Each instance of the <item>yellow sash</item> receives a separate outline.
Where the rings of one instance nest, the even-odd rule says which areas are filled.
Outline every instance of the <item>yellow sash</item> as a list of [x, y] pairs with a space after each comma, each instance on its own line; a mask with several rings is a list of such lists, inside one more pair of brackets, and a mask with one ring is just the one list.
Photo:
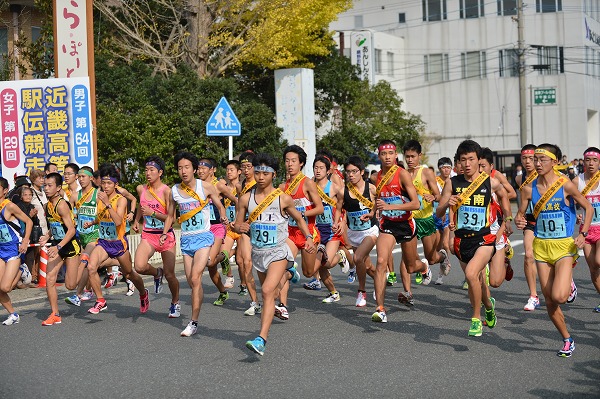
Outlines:
[[93, 188], [92, 188], [76, 202], [75, 207], [77, 209], [78, 209], [90, 198], [93, 193], [95, 189]]
[[160, 198], [159, 198], [150, 185], [147, 185], [147, 189], [150, 194], [166, 209], [166, 203]]
[[436, 176], [436, 180], [441, 187], [443, 188], [445, 184], [445, 182], [440, 176]]
[[458, 198], [458, 202], [453, 209], [458, 209], [462, 204], [465, 201], [474, 193], [489, 176], [486, 172], [481, 172], [477, 178], [468, 186], [466, 190], [462, 191]]
[[11, 202], [10, 200], [6, 199], [4, 199], [0, 205], [0, 212], [2, 211], [7, 204]]
[[376, 188], [376, 197], [379, 197], [379, 195], [384, 186], [386, 185], [393, 175], [399, 168], [399, 166], [397, 165], [393, 165], [384, 176], [378, 184]]
[[[370, 209], [371, 209], [375, 206], [374, 205], [372, 201], [364, 197], [356, 188], [352, 183], [348, 182], [346, 185], [351, 193], [366, 207]], [[367, 182], [365, 182], [365, 184], [370, 184]]]
[[187, 195], [196, 200], [200, 202], [200, 206], [191, 211], [182, 215], [177, 219], [180, 224], [190, 219], [201, 211], [209, 202], [208, 198], [204, 200], [200, 199], [199, 195], [197, 193], [184, 183], [180, 183], [180, 187]]
[[218, 178], [217, 178], [213, 176], [212, 183], [214, 185], [216, 185], [218, 182], [219, 181]]
[[301, 171], [294, 179], [285, 191], [287, 194], [292, 195], [293, 191], [297, 188], [300, 183], [305, 177], [305, 176]]
[[[225, 198], [224, 203], [224, 207], [227, 208], [231, 205], [231, 200], [229, 198]], [[234, 187], [232, 191], [232, 195], [236, 196], [237, 195], [237, 191], [235, 187]]]
[[278, 188], [272, 192], [265, 198], [261, 202], [254, 210], [249, 216], [248, 223], [254, 222], [265, 209], [278, 197], [283, 194], [283, 191]]
[[589, 181], [588, 183], [581, 192], [584, 196], [591, 190], [600, 179], [600, 171], [597, 171], [592, 177]]
[[521, 185], [520, 184], [519, 190], [521, 190], [527, 185], [531, 183], [534, 179], [538, 177], [537, 171], [533, 171]]
[[318, 193], [322, 200], [331, 206], [335, 208], [337, 203], [335, 203], [337, 202], [330, 197], [329, 197], [319, 185], [320, 184], [316, 184]]
[[246, 193], [253, 187], [256, 185], [256, 180], [254, 180], [250, 183], [246, 184], [243, 188], [241, 193], [239, 194], [242, 195]]
[[536, 220], [540, 213], [544, 208], [546, 204], [549, 200], [568, 180], [565, 176], [560, 176], [558, 180], [554, 182], [552, 186], [547, 190], [537, 203], [533, 211], [533, 215]]

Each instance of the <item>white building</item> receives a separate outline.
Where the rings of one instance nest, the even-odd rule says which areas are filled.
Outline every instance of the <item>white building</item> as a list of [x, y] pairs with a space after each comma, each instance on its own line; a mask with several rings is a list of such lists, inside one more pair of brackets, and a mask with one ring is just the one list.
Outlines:
[[[427, 133], [434, 138], [427, 152], [432, 162], [439, 156], [453, 156], [460, 141], [470, 138], [501, 153], [518, 153], [521, 147], [519, 109], [517, 0], [413, 0], [397, 1], [375, 0], [355, 0], [353, 8], [339, 16], [330, 28], [344, 34], [336, 39], [356, 63], [356, 43], [352, 39], [356, 32], [373, 34], [373, 81], [387, 79], [405, 100], [406, 110], [420, 115], [427, 124]], [[528, 142], [536, 143], [549, 142], [559, 145], [568, 158], [580, 158], [588, 146], [600, 146], [600, 0], [525, 0], [523, 15], [526, 68]], [[543, 88], [555, 89], [556, 98], [539, 96], [535, 101], [532, 94]], [[499, 167], [510, 166], [514, 158], [503, 161]], [[553, 105], [534, 104], [545, 100]]]

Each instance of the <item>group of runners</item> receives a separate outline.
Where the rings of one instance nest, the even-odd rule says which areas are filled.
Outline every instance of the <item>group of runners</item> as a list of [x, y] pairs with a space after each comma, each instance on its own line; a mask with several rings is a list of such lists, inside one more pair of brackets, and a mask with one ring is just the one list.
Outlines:
[[[373, 278], [375, 309], [371, 321], [386, 323], [385, 290], [398, 281], [391, 250], [400, 243], [402, 259], [398, 269], [402, 286], [397, 300], [408, 307], [414, 305], [410, 274], [415, 274], [415, 284], [429, 285], [433, 278], [433, 265], [440, 264], [436, 285], [450, 272], [450, 251], [457, 257], [464, 274], [472, 310], [469, 336], [481, 336], [483, 327], [496, 327], [495, 301], [489, 291], [511, 278], [506, 258], [513, 254], [508, 237], [513, 233], [512, 222], [524, 230], [525, 272], [531, 295], [523, 309], [533, 311], [540, 306], [536, 285], [537, 275], [549, 316], [564, 340], [558, 356], [570, 357], [575, 346], [566, 326], [560, 305], [575, 299], [577, 291], [571, 276], [579, 248], [583, 248], [595, 288], [600, 292], [600, 174], [599, 170], [600, 150], [591, 146], [584, 154], [585, 172], [571, 181], [558, 171], [561, 149], [549, 144], [523, 146], [520, 159], [526, 173], [517, 177], [520, 194], [519, 209], [513, 220], [510, 201], [517, 194], [504, 175], [493, 168], [493, 152], [468, 139], [458, 146], [453, 164], [449, 157], [438, 160], [438, 174], [422, 163], [422, 148], [418, 141], [409, 140], [402, 149], [405, 166], [399, 166], [397, 144], [385, 139], [377, 146], [382, 169], [370, 178], [364, 178], [365, 165], [361, 157], [351, 155], [343, 166], [343, 175], [330, 151], [319, 151], [313, 161], [313, 180], [303, 174], [308, 154], [298, 145], [287, 146], [283, 153], [285, 180], [276, 187], [279, 160], [271, 155], [246, 151], [226, 165], [227, 180], [215, 178], [217, 161], [180, 151], [173, 160], [181, 182], [170, 188], [160, 180], [165, 172], [165, 162], [156, 155], [145, 160], [146, 183], [137, 187], [137, 198], [119, 186], [119, 173], [113, 165], [104, 165], [96, 173], [90, 168], [68, 164], [64, 169], [79, 178], [63, 189], [63, 177], [55, 172], [46, 175], [44, 187], [48, 202], [45, 208], [50, 230], [40, 241], [41, 246], [48, 243], [47, 292], [52, 314], [41, 323], [46, 326], [61, 323], [55, 284], [59, 268], [66, 265], [65, 286], [78, 292], [65, 300], [72, 305], [97, 297], [89, 312], [96, 315], [108, 307], [97, 270], [116, 260], [132, 294], [136, 288], [140, 295], [140, 313], [149, 309], [149, 293], [140, 275], [152, 275], [155, 293], [160, 293], [165, 278], [172, 297], [167, 317], [180, 318], [179, 283], [175, 273], [175, 222], [181, 229], [180, 245], [186, 279], [191, 289], [191, 317], [181, 336], [196, 334], [203, 297], [202, 278], [205, 268], [220, 294], [213, 305], [224, 305], [234, 281], [229, 260], [234, 251], [240, 279], [240, 295], [249, 295], [250, 303], [245, 315], [262, 314], [259, 336], [245, 343], [249, 349], [263, 356], [273, 318], [289, 319], [287, 304], [290, 284], [301, 279], [297, 267], [311, 281], [303, 286], [307, 289], [327, 288], [326, 304], [341, 300], [329, 271], [338, 264], [350, 281], [358, 280], [356, 307], [367, 306], [366, 279]], [[0, 301], [10, 314], [4, 325], [20, 322], [8, 295], [19, 272], [19, 252], [26, 250], [32, 221], [5, 198], [9, 183], [0, 178], [0, 234]], [[132, 260], [126, 234], [127, 221], [142, 237]], [[26, 224], [22, 240], [10, 223], [17, 218]], [[148, 261], [156, 251], [162, 255], [162, 267], [153, 267]], [[261, 294], [259, 299], [254, 279], [254, 269], [260, 281]], [[424, 257], [419, 259], [417, 241], [422, 241]], [[369, 253], [376, 247], [377, 261], [373, 265]], [[575, 204], [584, 209], [578, 221]], [[580, 224], [579, 234], [573, 239], [576, 221]], [[300, 253], [300, 266], [294, 261]]]

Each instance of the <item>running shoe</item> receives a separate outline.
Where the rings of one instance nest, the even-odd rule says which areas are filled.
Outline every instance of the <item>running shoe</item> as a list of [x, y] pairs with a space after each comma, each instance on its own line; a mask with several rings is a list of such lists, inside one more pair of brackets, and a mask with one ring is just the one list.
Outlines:
[[275, 306], [275, 311], [274, 316], [282, 320], [288, 320], [289, 318], [289, 314], [286, 306], [282, 303], [279, 303], [281, 304]]
[[255, 339], [247, 341], [245, 345], [246, 345], [247, 348], [261, 356], [265, 355], [264, 354], [266, 342], [265, 341], [262, 337], [259, 336], [255, 338]]
[[444, 276], [446, 276], [449, 274], [451, 267], [450, 259], [445, 249], [440, 249], [439, 253], [442, 257], [442, 261], [440, 263], [440, 269]]
[[131, 280], [126, 279], [127, 291], [125, 295], [127, 296], [131, 296], [134, 294], [135, 290], [135, 286]]
[[288, 268], [287, 270], [291, 275], [290, 282], [295, 284], [299, 282], [300, 278], [300, 275], [297, 270], [298, 266], [299, 265], [295, 262], [294, 262], [292, 267]]
[[485, 269], [485, 281], [487, 286], [489, 286], [489, 273], [490, 275], [489, 263], [487, 263]]
[[244, 315], [249, 316], [253, 316], [257, 314], [260, 314], [262, 310], [262, 308], [260, 304], [256, 302], [251, 302], [250, 306], [244, 313]]
[[169, 311], [168, 318], [179, 318], [180, 316], [181, 307], [179, 303], [175, 304], [171, 303]]
[[526, 305], [524, 306], [524, 310], [527, 311], [532, 311], [540, 308], [540, 302], [538, 297], [536, 296], [530, 296], [528, 300]]
[[322, 252], [321, 265], [327, 264], [326, 263], [328, 260], [328, 256], [327, 254], [325, 245], [321, 244], [319, 244], [317, 250], [317, 252]]
[[508, 260], [512, 259], [514, 255], [514, 250], [510, 242], [511, 241], [507, 239], [507, 244], [505, 248], [505, 255]]
[[400, 292], [398, 295], [398, 300], [400, 303], [410, 307], [410, 306], [414, 306], [414, 301], [413, 296], [411, 292]]
[[303, 284], [304, 289], [309, 290], [321, 290], [322, 288], [320, 280], [314, 278], [308, 282]]
[[2, 322], [2, 325], [9, 325], [18, 324], [20, 320], [20, 317], [16, 312], [14, 313], [9, 314], [8, 318]]
[[600, 304], [594, 308], [594, 312], [599, 313], [600, 313]]
[[336, 302], [340, 300], [340, 295], [338, 291], [328, 294], [326, 298], [321, 301], [324, 303], [331, 303]]
[[141, 313], [145, 313], [148, 311], [149, 307], [149, 292], [146, 288], [143, 296], [140, 296], [140, 311]]
[[397, 281], [397, 277], [395, 272], [390, 272], [387, 277], [387, 282], [386, 282], [388, 286], [393, 286]]
[[571, 356], [575, 348], [575, 345], [573, 339], [569, 337], [570, 338], [564, 339], [563, 340], [563, 345], [562, 349], [557, 352], [557, 356], [566, 358]]
[[427, 265], [427, 271], [426, 273], [422, 275], [423, 279], [422, 281], [422, 285], [429, 285], [432, 279], [432, 271], [430, 266], [429, 268], [429, 264], [427, 260], [427, 259], [424, 258], [420, 260]]
[[27, 265], [23, 263], [24, 264], [21, 264], [19, 268], [21, 271], [21, 281], [26, 285], [30, 284], [32, 280], [32, 276], [29, 269]]
[[571, 291], [569, 296], [567, 300], [567, 303], [573, 303], [577, 297], [578, 293], [577, 288], [575, 284], [573, 279], [572, 278], [571, 285]]
[[348, 283], [351, 284], [355, 282], [356, 280], [356, 268], [353, 268], [349, 270], [349, 274], [347, 280]]
[[181, 336], [185, 337], [189, 337], [197, 333], [197, 324], [196, 324], [192, 321], [190, 321], [186, 327], [180, 334]]
[[473, 336], [478, 337], [482, 335], [482, 321], [476, 318], [472, 318], [471, 322], [471, 326], [468, 332], [468, 336]]
[[415, 276], [415, 283], [420, 285], [421, 284], [423, 283], [423, 276], [421, 272], [417, 272]]
[[462, 289], [464, 290], [468, 290], [468, 288], [469, 286], [467, 281], [465, 279], [462, 285]]
[[108, 289], [116, 285], [118, 281], [118, 273], [116, 272], [112, 272], [107, 275], [106, 283], [104, 284], [104, 288], [107, 289]]
[[163, 268], [159, 267], [157, 269], [157, 275], [154, 279], [154, 293], [159, 295], [162, 291], [163, 283], [163, 279], [164, 273]]
[[65, 298], [65, 302], [72, 305], [77, 306], [79, 307], [81, 304], [81, 300], [77, 294], [75, 294], [73, 295]]
[[62, 321], [61, 316], [52, 313], [47, 319], [42, 322], [42, 325], [45, 326], [50, 326], [56, 324], [61, 324]]
[[494, 328], [497, 322], [497, 317], [495, 311], [495, 300], [493, 297], [489, 297], [492, 304], [492, 308], [490, 309], [486, 309], [485, 312], [485, 317], [486, 325], [490, 328]]
[[105, 287], [107, 283], [111, 273], [107, 273], [104, 277], [102, 282], [101, 285], [103, 287]]
[[440, 274], [439, 274], [437, 279], [434, 284], [437, 285], [442, 285], [443, 283], [443, 278], [444, 276], [442, 272], [440, 270]]
[[225, 301], [229, 299], [229, 294], [227, 291], [219, 293], [219, 296], [216, 301], [213, 302], [213, 305], [218, 306], [222, 306], [225, 302]]
[[225, 288], [229, 289], [234, 287], [235, 280], [233, 276], [227, 276], [225, 279], [224, 288]]
[[384, 308], [382, 307], [378, 307], [374, 313], [372, 315], [372, 321], [375, 322], [386, 323], [387, 321], [387, 316]]
[[230, 269], [230, 263], [228, 251], [223, 250], [221, 253], [222, 254], [224, 258], [223, 259], [220, 263], [222, 269], [222, 273], [223, 275], [227, 275], [229, 273]]
[[95, 314], [97, 314], [106, 309], [107, 309], [107, 305], [105, 300], [103, 301], [96, 301], [93, 307], [88, 310], [88, 313]]
[[91, 300], [94, 296], [94, 295], [93, 291], [89, 291], [85, 290], [84, 291], [80, 298], [81, 301], [86, 301]]
[[248, 290], [246, 286], [244, 285], [240, 285], [240, 291], [238, 293], [239, 296], [244, 296], [248, 295]]
[[514, 271], [511, 264], [510, 260], [507, 258], [505, 258], [505, 265], [506, 269], [505, 280], [507, 281], [511, 281], [514, 275]]
[[356, 307], [365, 307], [367, 303], [366, 300], [367, 297], [366, 292], [360, 291], [359, 291], [357, 296], [356, 303]]
[[340, 259], [339, 258], [338, 264], [341, 268], [341, 270], [343, 274], [347, 274], [349, 272], [350, 266], [349, 262], [344, 251], [341, 249], [337, 251], [337, 253]]

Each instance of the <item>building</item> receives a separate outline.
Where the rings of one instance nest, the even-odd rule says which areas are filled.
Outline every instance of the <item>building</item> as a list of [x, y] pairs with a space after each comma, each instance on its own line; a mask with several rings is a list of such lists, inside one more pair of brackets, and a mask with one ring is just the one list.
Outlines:
[[[512, 154], [510, 158], [499, 158], [502, 168], [510, 165], [521, 148], [519, 92], [519, 55], [516, 0], [413, 0], [397, 1], [375, 0], [355, 0], [353, 8], [342, 14], [329, 28], [339, 33], [335, 37], [343, 50], [356, 65], [357, 42], [351, 39], [359, 33], [373, 37], [372, 48], [374, 70], [373, 81], [387, 79], [405, 100], [407, 111], [420, 115], [427, 124], [427, 133], [432, 140], [428, 149], [429, 160], [441, 156], [453, 156], [457, 145], [466, 138], [470, 138], [503, 154]], [[600, 0], [569, 1], [555, 0], [528, 0], [523, 9], [525, 69], [527, 96], [526, 112], [527, 124], [527, 142], [537, 143], [548, 142], [557, 144], [569, 158], [580, 158], [587, 146], [600, 146]]]

